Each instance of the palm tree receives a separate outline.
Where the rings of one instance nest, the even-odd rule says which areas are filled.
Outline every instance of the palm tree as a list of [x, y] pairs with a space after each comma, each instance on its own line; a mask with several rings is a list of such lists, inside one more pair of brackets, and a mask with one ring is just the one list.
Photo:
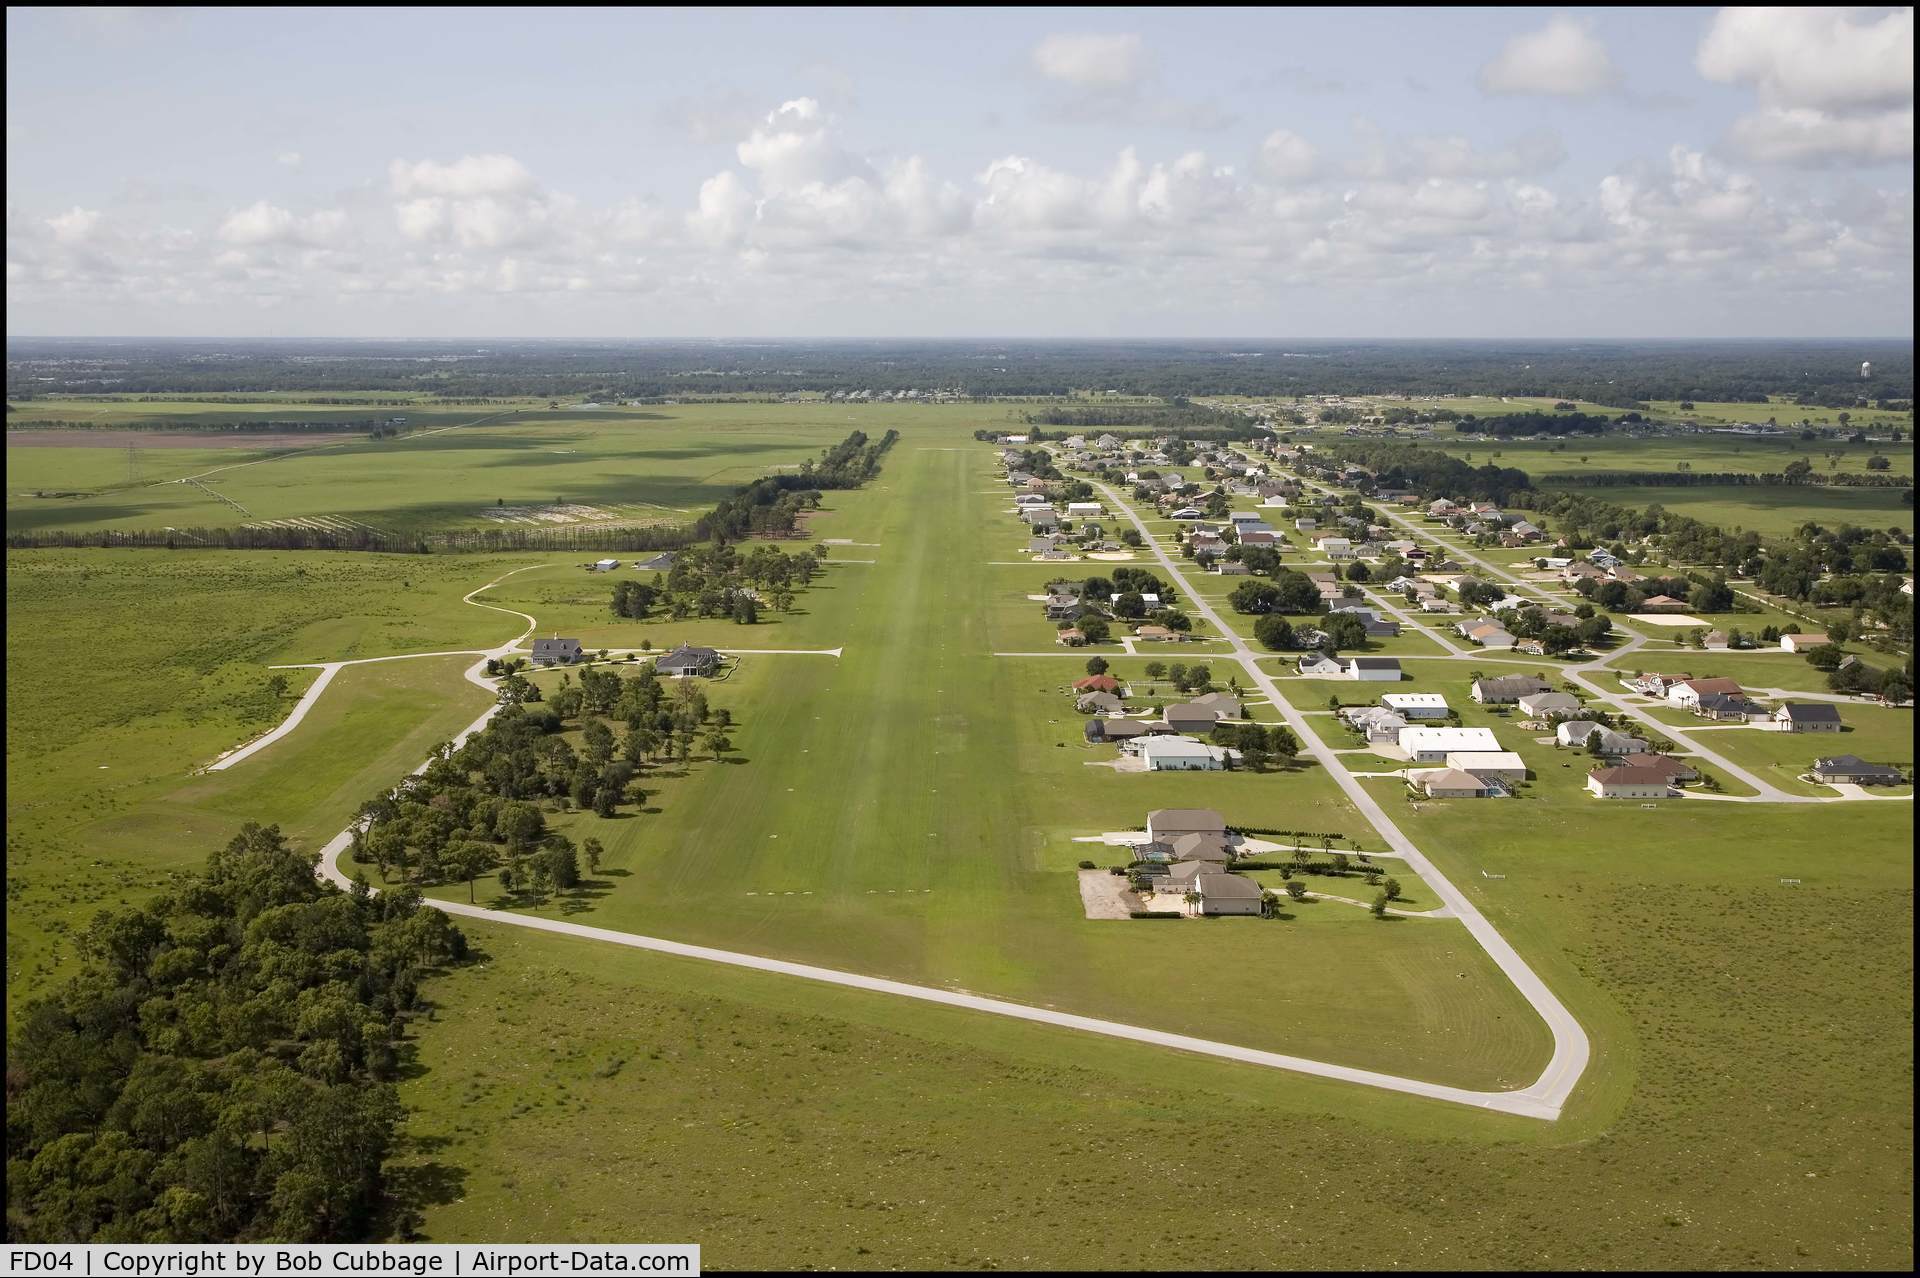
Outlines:
[[1190, 890], [1185, 894], [1183, 899], [1189, 909], [1190, 913], [1199, 905], [1201, 898], [1198, 892], [1194, 890]]

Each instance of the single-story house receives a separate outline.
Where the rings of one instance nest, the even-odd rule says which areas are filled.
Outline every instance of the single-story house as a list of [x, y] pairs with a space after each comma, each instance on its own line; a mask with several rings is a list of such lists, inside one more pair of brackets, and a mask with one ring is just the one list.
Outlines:
[[1043, 536], [1030, 539], [1027, 548], [1030, 553], [1041, 554], [1051, 553], [1060, 547], [1060, 539], [1053, 536]]
[[1589, 774], [1588, 787], [1591, 793], [1604, 799], [1662, 799], [1671, 797], [1672, 789], [1664, 772], [1655, 768], [1617, 766], [1595, 769]]
[[582, 659], [581, 643], [576, 639], [535, 639], [532, 649], [532, 660], [535, 665], [546, 666], [572, 664]]
[[1079, 695], [1075, 705], [1082, 713], [1105, 714], [1118, 712], [1123, 709], [1124, 703], [1120, 697], [1110, 692], [1094, 691]]
[[1623, 681], [1629, 689], [1652, 696], [1665, 697], [1672, 687], [1694, 677], [1689, 673], [1649, 673], [1639, 673]]
[[1398, 659], [1385, 657], [1349, 657], [1346, 664], [1346, 672], [1349, 678], [1364, 681], [1399, 681], [1401, 677], [1401, 667]]
[[1179, 835], [1170, 840], [1168, 845], [1175, 862], [1220, 865], [1228, 864], [1233, 858], [1231, 847], [1224, 833], [1207, 833], [1196, 832]]
[[1707, 632], [1703, 639], [1703, 647], [1710, 651], [1723, 651], [1728, 649], [1730, 645], [1728, 631], [1715, 629]]
[[1838, 732], [1842, 730], [1842, 721], [1837, 706], [1827, 703], [1789, 703], [1779, 705], [1771, 716], [1777, 730], [1791, 732]]
[[1651, 613], [1676, 612], [1686, 611], [1690, 606], [1687, 600], [1661, 594], [1644, 599], [1639, 611]]
[[1096, 744], [1132, 740], [1146, 734], [1148, 724], [1136, 719], [1109, 719], [1096, 716], [1086, 721], [1085, 736], [1088, 742]]
[[1468, 626], [1465, 631], [1465, 636], [1484, 648], [1495, 649], [1511, 649], [1516, 641], [1514, 635], [1498, 624], [1489, 621]]
[[1077, 694], [1097, 692], [1120, 693], [1124, 685], [1116, 677], [1105, 674], [1092, 674], [1073, 681], [1073, 686]]
[[1363, 707], [1343, 707], [1339, 715], [1355, 728], [1365, 734], [1370, 744], [1388, 743], [1397, 745], [1400, 731], [1408, 726], [1408, 720], [1401, 714], [1382, 706], [1367, 706]]
[[1482, 779], [1458, 769], [1444, 767], [1410, 772], [1406, 778], [1409, 784], [1430, 798], [1475, 798], [1486, 797], [1491, 789]]
[[1373, 609], [1363, 604], [1343, 602], [1329, 608], [1329, 617], [1339, 614], [1356, 616], [1361, 620], [1367, 637], [1397, 637], [1401, 631], [1400, 623], [1384, 617]]
[[1208, 916], [1258, 916], [1262, 911], [1263, 891], [1257, 883], [1242, 876], [1221, 872], [1198, 875], [1192, 890], [1200, 897], [1195, 912]]
[[650, 557], [635, 561], [632, 566], [635, 570], [662, 572], [670, 571], [677, 557], [676, 552], [661, 552]]
[[1219, 712], [1212, 707], [1190, 703], [1167, 706], [1162, 714], [1165, 721], [1175, 732], [1210, 733], [1220, 717]]
[[1056, 644], [1072, 647], [1084, 646], [1087, 642], [1086, 634], [1077, 627], [1069, 627], [1056, 632]]
[[1299, 657], [1297, 664], [1299, 673], [1303, 675], [1320, 676], [1342, 676], [1346, 669], [1337, 661], [1319, 652], [1311, 652]]
[[1647, 747], [1647, 742], [1626, 735], [1606, 726], [1587, 720], [1570, 720], [1559, 724], [1555, 736], [1557, 745], [1564, 747], [1586, 748], [1591, 737], [1599, 733], [1601, 754], [1617, 756], [1644, 751]]
[[1248, 565], [1240, 561], [1222, 560], [1214, 566], [1214, 571], [1221, 575], [1229, 575], [1238, 576], [1251, 574], [1251, 570]]
[[1146, 830], [1151, 840], [1170, 842], [1182, 835], [1192, 833], [1211, 834], [1225, 837], [1227, 830], [1224, 819], [1217, 811], [1201, 809], [1159, 809], [1148, 812]]
[[1708, 693], [1700, 696], [1694, 712], [1700, 716], [1717, 721], [1734, 722], [1745, 722], [1757, 717], [1763, 717], [1768, 713], [1766, 708], [1742, 695]]
[[1620, 761], [1620, 765], [1658, 771], [1665, 775], [1670, 783], [1678, 785], [1698, 780], [1700, 775], [1696, 769], [1684, 761], [1672, 756], [1643, 753], [1625, 755]]
[[1782, 650], [1790, 652], [1803, 653], [1813, 648], [1828, 644], [1832, 641], [1824, 634], [1811, 634], [1798, 633], [1781, 635], [1780, 642]]
[[1814, 780], [1824, 783], [1847, 783], [1864, 785], [1883, 784], [1904, 784], [1906, 779], [1899, 769], [1889, 765], [1870, 763], [1854, 755], [1844, 755], [1816, 759], [1811, 770]]
[[1185, 506], [1172, 512], [1169, 517], [1174, 520], [1190, 521], [1203, 519], [1204, 515], [1202, 511], [1192, 506]]
[[1167, 627], [1155, 624], [1149, 624], [1137, 627], [1134, 632], [1135, 638], [1144, 641], [1153, 641], [1157, 642], [1176, 641], [1180, 638], [1179, 634]]
[[1448, 727], [1410, 726], [1401, 730], [1397, 744], [1412, 763], [1443, 762], [1450, 752], [1499, 751], [1500, 746], [1492, 730], [1484, 727]]
[[1547, 691], [1527, 695], [1519, 699], [1518, 706], [1529, 718], [1546, 719], [1566, 717], [1579, 713], [1582, 707], [1578, 697], [1563, 692]]
[[684, 644], [654, 660], [654, 671], [659, 674], [679, 677], [712, 675], [720, 663], [720, 655], [717, 650], [707, 647], [695, 647]]
[[1069, 502], [1066, 508], [1066, 516], [1071, 519], [1100, 517], [1105, 513], [1102, 505], [1097, 502]]
[[1669, 703], [1686, 710], [1698, 710], [1701, 696], [1709, 694], [1721, 694], [1729, 696], [1739, 696], [1743, 694], [1743, 690], [1738, 682], [1730, 677], [1687, 679], [1670, 687], [1665, 694]]
[[1381, 704], [1409, 720], [1444, 717], [1450, 712], [1444, 695], [1436, 693], [1388, 693], [1381, 696]]
[[1213, 710], [1221, 719], [1238, 719], [1242, 717], [1243, 705], [1241, 700], [1225, 693], [1213, 692], [1191, 699], [1190, 705], [1203, 707]]
[[1485, 781], [1517, 781], [1526, 779], [1529, 770], [1522, 756], [1512, 751], [1462, 751], [1449, 751], [1444, 760], [1447, 767], [1471, 774]]

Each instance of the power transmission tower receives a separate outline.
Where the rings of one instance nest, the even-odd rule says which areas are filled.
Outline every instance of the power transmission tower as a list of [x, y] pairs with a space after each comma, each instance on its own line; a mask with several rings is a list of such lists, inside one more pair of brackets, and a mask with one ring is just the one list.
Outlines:
[[130, 484], [139, 482], [141, 475], [141, 466], [139, 456], [139, 451], [136, 445], [129, 444], [127, 448], [127, 480]]

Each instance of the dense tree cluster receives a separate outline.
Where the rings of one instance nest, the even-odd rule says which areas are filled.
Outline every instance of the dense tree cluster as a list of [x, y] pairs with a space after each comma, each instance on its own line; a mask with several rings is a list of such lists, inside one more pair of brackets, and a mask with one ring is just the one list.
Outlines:
[[1459, 502], [1479, 500], [1505, 504], [1532, 488], [1529, 476], [1523, 470], [1486, 464], [1478, 467], [1438, 449], [1387, 439], [1342, 439], [1322, 449], [1331, 458], [1366, 467], [1373, 472], [1376, 487], [1410, 490], [1432, 498], [1444, 497]]
[[1215, 726], [1211, 734], [1214, 743], [1240, 751], [1242, 765], [1257, 773], [1263, 771], [1274, 762], [1289, 764], [1301, 747], [1298, 737], [1285, 725], [1264, 725], [1255, 723], [1235, 724], [1222, 723]]
[[693, 681], [673, 681], [672, 690], [647, 667], [624, 678], [611, 669], [587, 666], [563, 677], [562, 686], [544, 701], [516, 703], [503, 683], [507, 707], [457, 750], [444, 747], [423, 772], [406, 780], [393, 792], [362, 804], [350, 854], [356, 862], [376, 865], [386, 878], [421, 884], [468, 882], [498, 868], [501, 888], [513, 896], [574, 888], [580, 879], [580, 851], [565, 835], [547, 828], [546, 810], [572, 807], [608, 816], [646, 796], [634, 783], [650, 767], [671, 761], [686, 763], [697, 748], [717, 759], [732, 749], [730, 712], [712, 707]]
[[717, 542], [707, 546], [691, 548], [677, 555], [671, 568], [647, 581], [628, 579], [614, 583], [610, 608], [615, 616], [640, 620], [658, 613], [672, 619], [728, 617], [741, 624], [755, 624], [763, 605], [783, 613], [792, 610], [796, 592], [805, 588], [818, 572], [824, 546], [791, 556], [770, 545], [755, 545], [744, 553], [731, 544]]
[[290, 850], [278, 828], [248, 825], [206, 865], [147, 903], [101, 914], [83, 937], [84, 967], [57, 995], [24, 1008], [14, 1026], [7, 1063], [8, 1233], [9, 1242], [353, 1241], [374, 1235], [382, 1206], [382, 1168], [402, 1113], [393, 1085], [406, 1020], [418, 1007], [421, 975], [465, 956], [464, 935], [411, 890], [345, 893], [315, 878], [316, 855]]
[[1027, 424], [1067, 428], [1050, 432], [1031, 431], [1034, 439], [1097, 431], [1128, 440], [1174, 434], [1192, 438], [1251, 438], [1255, 432], [1246, 417], [1182, 402], [1168, 405], [1071, 407], [1053, 406], [1023, 412], [1020, 419]]

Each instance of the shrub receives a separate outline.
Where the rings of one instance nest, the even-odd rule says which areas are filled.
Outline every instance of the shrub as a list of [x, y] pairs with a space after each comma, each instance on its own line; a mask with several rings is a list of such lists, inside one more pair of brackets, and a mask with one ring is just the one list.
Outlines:
[[1098, 868], [1093, 861], [1083, 859], [1078, 862], [1078, 868], [1084, 870], [1090, 870]]

